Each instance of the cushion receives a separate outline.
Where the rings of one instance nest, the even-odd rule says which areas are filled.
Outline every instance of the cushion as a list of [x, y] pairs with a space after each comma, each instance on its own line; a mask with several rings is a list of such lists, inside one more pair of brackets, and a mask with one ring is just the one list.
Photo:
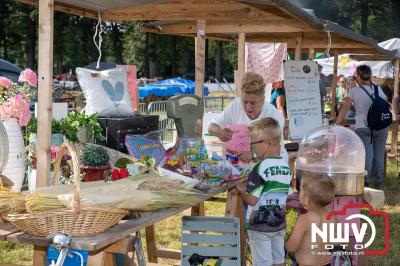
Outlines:
[[136, 157], [134, 158], [140, 159], [146, 156], [149, 156], [155, 159], [156, 165], [157, 166], [162, 164], [164, 160], [166, 155], [166, 151], [160, 141], [157, 133], [151, 134], [153, 133], [149, 133], [144, 135], [126, 135], [125, 140], [125, 144], [130, 155]]
[[127, 82], [127, 74], [125, 68], [117, 68], [101, 71], [96, 71], [83, 68], [77, 68], [76, 72], [80, 86], [86, 99], [86, 103], [85, 112], [90, 115], [98, 112], [100, 117], [130, 116], [134, 115], [134, 112]]

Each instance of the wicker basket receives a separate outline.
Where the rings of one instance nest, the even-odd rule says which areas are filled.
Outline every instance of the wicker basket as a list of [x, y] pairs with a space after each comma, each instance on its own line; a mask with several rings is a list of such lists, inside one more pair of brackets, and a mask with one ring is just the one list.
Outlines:
[[118, 223], [122, 218], [128, 214], [128, 211], [117, 209], [90, 207], [81, 207], [80, 204], [81, 199], [79, 154], [79, 150], [74, 143], [66, 142], [61, 147], [56, 157], [55, 168], [55, 180], [58, 180], [58, 175], [61, 159], [65, 151], [68, 150], [72, 158], [74, 185], [74, 194], [71, 206], [70, 208], [57, 211], [28, 214], [12, 214], [7, 217], [10, 223], [22, 231], [33, 235], [42, 236], [47, 236], [58, 233], [64, 233], [73, 236], [78, 236], [99, 233]]

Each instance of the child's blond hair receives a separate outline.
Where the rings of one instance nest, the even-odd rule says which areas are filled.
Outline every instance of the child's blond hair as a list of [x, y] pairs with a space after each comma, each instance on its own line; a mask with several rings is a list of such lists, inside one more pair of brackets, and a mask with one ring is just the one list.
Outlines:
[[265, 93], [265, 84], [264, 80], [262, 76], [256, 73], [252, 72], [246, 72], [243, 77], [242, 79], [242, 83], [241, 92], [244, 93], [251, 94], [264, 95]]
[[249, 128], [250, 132], [258, 132], [256, 133], [260, 138], [261, 139], [270, 141], [272, 145], [280, 145], [281, 140], [282, 136], [282, 131], [278, 122], [278, 121], [270, 117], [266, 117], [256, 121], [252, 123], [250, 127]]
[[324, 207], [332, 202], [335, 196], [336, 186], [334, 180], [330, 177], [325, 175], [317, 174], [312, 174], [304, 173], [301, 178], [301, 188], [306, 196], [311, 200], [313, 204], [320, 207]]

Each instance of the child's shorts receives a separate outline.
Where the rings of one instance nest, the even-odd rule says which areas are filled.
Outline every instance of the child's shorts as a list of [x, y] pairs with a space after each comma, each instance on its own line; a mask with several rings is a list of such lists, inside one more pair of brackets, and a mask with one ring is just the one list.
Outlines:
[[280, 231], [272, 233], [260, 232], [256, 231], [248, 230], [248, 233], [252, 257], [252, 261], [254, 266], [266, 266], [276, 264], [280, 264], [285, 263], [284, 240], [285, 230]]

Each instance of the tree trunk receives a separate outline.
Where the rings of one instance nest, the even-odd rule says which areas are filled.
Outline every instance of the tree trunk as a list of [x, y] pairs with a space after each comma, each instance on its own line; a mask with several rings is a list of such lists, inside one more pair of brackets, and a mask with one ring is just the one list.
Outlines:
[[393, 27], [394, 32], [394, 36], [398, 36], [400, 33], [400, 0], [391, 0], [392, 6], [392, 13], [394, 28]]
[[221, 77], [222, 69], [222, 43], [221, 41], [217, 41], [216, 57], [215, 62], [215, 73], [216, 77], [220, 82], [222, 79], [222, 75]]
[[205, 64], [204, 69], [204, 77], [206, 81], [209, 79], [209, 68], [208, 64], [209, 54], [209, 41], [207, 38], [205, 41], [205, 61], [204, 66]]
[[144, 70], [144, 76], [147, 78], [149, 78], [149, 48], [150, 50], [149, 41], [149, 37], [150, 33], [146, 32], [145, 47]]
[[172, 59], [171, 66], [171, 76], [175, 77], [177, 74], [177, 57], [176, 40], [176, 36], [172, 36], [171, 47], [171, 55]]
[[156, 35], [152, 33], [150, 33], [149, 36], [149, 45], [150, 49], [149, 62], [149, 77], [152, 78], [153, 78], [157, 76], [156, 69], [156, 53], [155, 49], [156, 41]]
[[29, 13], [27, 17], [26, 15], [26, 30], [27, 28], [26, 39], [25, 51], [26, 53], [26, 63], [28, 68], [35, 69], [35, 65], [36, 59], [35, 61], [36, 45], [36, 26]]
[[361, 34], [367, 36], [368, 32], [368, 21], [369, 11], [368, 2], [370, 1], [361, 1]]
[[112, 39], [114, 54], [116, 62], [116, 63], [121, 64], [123, 63], [123, 47], [121, 39], [122, 39], [122, 35], [117, 23], [112, 23]]

